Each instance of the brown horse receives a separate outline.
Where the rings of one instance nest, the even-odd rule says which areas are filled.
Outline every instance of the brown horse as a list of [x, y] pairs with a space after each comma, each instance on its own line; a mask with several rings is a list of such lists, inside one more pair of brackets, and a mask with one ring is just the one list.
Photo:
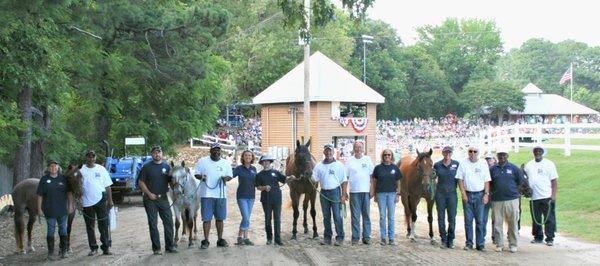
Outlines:
[[303, 223], [305, 235], [309, 232], [307, 220], [307, 211], [309, 201], [311, 208], [310, 212], [313, 222], [313, 236], [314, 238], [318, 237], [316, 222], [316, 212], [315, 208], [316, 198], [318, 184], [313, 182], [311, 179], [313, 169], [315, 165], [314, 157], [310, 153], [309, 147], [311, 140], [309, 139], [304, 145], [300, 145], [300, 141], [296, 140], [296, 148], [293, 154], [290, 154], [286, 160], [285, 176], [293, 175], [300, 178], [300, 180], [292, 180], [287, 184], [290, 188], [290, 197], [292, 201], [293, 213], [294, 218], [293, 222], [292, 239], [296, 239], [297, 229], [297, 220], [299, 216], [299, 207], [300, 197], [303, 193], [304, 195], [303, 205], [304, 217]]
[[[13, 199], [14, 207], [14, 213], [15, 237], [17, 248], [17, 252], [25, 254], [28, 251], [32, 252], [35, 251], [32, 241], [32, 233], [34, 224], [38, 217], [37, 196], [37, 189], [40, 179], [36, 178], [29, 178], [22, 181], [15, 186], [11, 194]], [[81, 174], [76, 166], [71, 165], [65, 175], [67, 179], [67, 184], [75, 199], [80, 201], [82, 193], [81, 182]], [[68, 215], [67, 240], [67, 250], [70, 250], [69, 243], [71, 228], [75, 213], [74, 212]], [[27, 250], [24, 249], [23, 241], [25, 228], [24, 227], [24, 221], [23, 221], [25, 212], [28, 212], [27, 235]]]
[[[65, 175], [67, 182], [67, 186], [68, 186], [73, 198], [73, 208], [77, 208], [81, 205], [83, 192], [82, 185], [83, 180], [82, 179], [82, 175], [80, 171], [80, 166], [75, 165], [71, 164], [68, 168], [64, 175]], [[73, 212], [68, 215], [67, 228], [67, 239], [66, 243], [67, 251], [70, 251], [70, 237], [71, 233], [72, 225], [75, 215], [74, 209]]]
[[432, 225], [433, 220], [432, 211], [434, 200], [430, 192], [429, 186], [433, 170], [433, 163], [431, 157], [433, 151], [430, 148], [429, 152], [425, 152], [419, 153], [417, 149], [417, 158], [414, 159], [409, 156], [404, 156], [398, 164], [403, 176], [401, 183], [401, 199], [404, 207], [405, 219], [407, 226], [407, 235], [414, 243], [416, 235], [415, 223], [417, 219], [417, 207], [422, 197], [427, 200], [427, 206], [429, 229], [429, 234], [432, 244], [435, 244]]

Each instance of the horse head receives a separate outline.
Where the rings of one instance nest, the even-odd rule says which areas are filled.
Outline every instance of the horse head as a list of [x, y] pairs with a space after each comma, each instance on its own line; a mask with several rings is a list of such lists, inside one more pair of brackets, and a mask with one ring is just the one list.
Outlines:
[[185, 165], [185, 161], [182, 161], [180, 165], [175, 166], [173, 162], [171, 160], [171, 169], [169, 173], [169, 175], [172, 179], [174, 183], [173, 186], [173, 190], [176, 197], [185, 193], [185, 189], [188, 184], [189, 180], [190, 170]]
[[67, 182], [67, 184], [74, 198], [74, 199], [79, 200], [82, 198], [82, 174], [81, 174], [79, 166], [74, 164], [70, 164], [67, 170], [64, 174], [66, 178]]
[[431, 156], [433, 152], [431, 148], [428, 152], [420, 152], [417, 150], [416, 166], [417, 172], [419, 177], [421, 177], [421, 181], [423, 186], [428, 186], [432, 176], [433, 172], [433, 163], [431, 157]]
[[291, 170], [299, 177], [307, 178], [312, 175], [313, 161], [313, 156], [311, 155], [309, 147], [310, 147], [311, 139], [309, 139], [305, 144], [301, 144], [299, 140], [296, 141], [296, 148], [294, 152], [294, 169]]

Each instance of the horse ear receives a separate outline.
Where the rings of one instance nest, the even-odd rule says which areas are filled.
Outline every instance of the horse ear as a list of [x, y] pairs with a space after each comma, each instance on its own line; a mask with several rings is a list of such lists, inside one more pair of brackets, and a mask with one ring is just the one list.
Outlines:
[[185, 167], [185, 161], [182, 161], [181, 164], [182, 167]]
[[418, 149], [416, 149], [417, 156], [418, 154], [419, 156], [419, 152], [420, 153]]
[[306, 147], [308, 148], [310, 146], [311, 142], [311, 138], [309, 138], [309, 139], [306, 143]]
[[431, 156], [433, 152], [433, 151], [430, 147], [430, 149], [428, 153], [429, 156]]
[[174, 163], [175, 162], [171, 161], [170, 162], [171, 167], [174, 167]]
[[298, 140], [296, 140], [296, 147], [298, 148], [300, 145], [300, 141]]

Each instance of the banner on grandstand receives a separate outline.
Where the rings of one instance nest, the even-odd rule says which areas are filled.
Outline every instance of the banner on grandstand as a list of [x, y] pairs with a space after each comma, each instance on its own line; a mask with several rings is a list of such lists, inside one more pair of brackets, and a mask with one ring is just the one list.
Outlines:
[[366, 128], [368, 123], [368, 118], [355, 118], [349, 117], [351, 118], [345, 117], [340, 117], [339, 120], [340, 124], [344, 127], [346, 127], [349, 125], [351, 125], [355, 131], [355, 132], [359, 133], [363, 132]]

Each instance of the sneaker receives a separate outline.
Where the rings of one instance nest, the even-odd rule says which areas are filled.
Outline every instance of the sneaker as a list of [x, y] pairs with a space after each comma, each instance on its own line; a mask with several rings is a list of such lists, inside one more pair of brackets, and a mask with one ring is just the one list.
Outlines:
[[243, 241], [245, 245], [253, 246], [254, 244], [249, 238], [245, 238]]
[[88, 256], [93, 256], [97, 254], [98, 252], [98, 250], [96, 249], [92, 250], [88, 253]]
[[343, 240], [336, 240], [334, 244], [334, 246], [343, 246]]
[[366, 245], [370, 245], [371, 244], [371, 240], [369, 239], [363, 239], [362, 243]]
[[162, 255], [162, 252], [159, 250], [154, 250], [153, 253], [153, 255]]
[[331, 243], [332, 245], [331, 240], [324, 240], [320, 242], [320, 245], [331, 245]]
[[501, 247], [496, 247], [495, 250], [497, 252], [502, 252], [503, 250], [503, 248]]
[[106, 249], [108, 250], [104, 250], [102, 254], [103, 255], [113, 255], [113, 254], [110, 250]]
[[393, 246], [397, 245], [396, 244], [394, 240], [392, 239], [390, 239], [388, 243], [388, 245]]
[[169, 253], [174, 254], [179, 252], [176, 250], [177, 249], [172, 248], [170, 249], [165, 249], [166, 253]]
[[354, 246], [358, 244], [358, 240], [353, 239], [352, 241], [351, 239], [351, 245]]
[[387, 243], [386, 239], [383, 239], [382, 237], [380, 244], [383, 246], [385, 246]]
[[529, 243], [536, 244], [540, 244], [544, 242], [541, 240], [534, 239]]
[[452, 243], [447, 246], [449, 249], [455, 249], [455, 245]]
[[226, 240], [224, 239], [219, 239], [217, 242], [217, 246], [220, 247], [227, 247], [229, 246]]
[[466, 245], [468, 246], [463, 247], [463, 250], [468, 250], [466, 251], [471, 250], [474, 248], [471, 246], [470, 246]]
[[485, 247], [477, 247], [477, 250], [483, 252], [487, 251], [486, 250]]
[[268, 239], [266, 243], [267, 245], [271, 245], [272, 244], [272, 240], [270, 239]]
[[549, 246], [553, 246], [553, 244], [554, 246], [553, 241], [546, 241], [546, 245]]
[[281, 240], [277, 240], [276, 239], [275, 244], [279, 246], [283, 246], [284, 245], [282, 241]]
[[208, 240], [202, 240], [201, 243], [200, 249], [207, 249], [209, 247], [210, 243]]
[[237, 243], [236, 241], [235, 245], [244, 245], [245, 243], [244, 244], [244, 239], [241, 237], [237, 237]]
[[512, 253], [516, 253], [518, 251], [517, 247], [513, 246], [511, 247], [510, 248], [510, 252]]

